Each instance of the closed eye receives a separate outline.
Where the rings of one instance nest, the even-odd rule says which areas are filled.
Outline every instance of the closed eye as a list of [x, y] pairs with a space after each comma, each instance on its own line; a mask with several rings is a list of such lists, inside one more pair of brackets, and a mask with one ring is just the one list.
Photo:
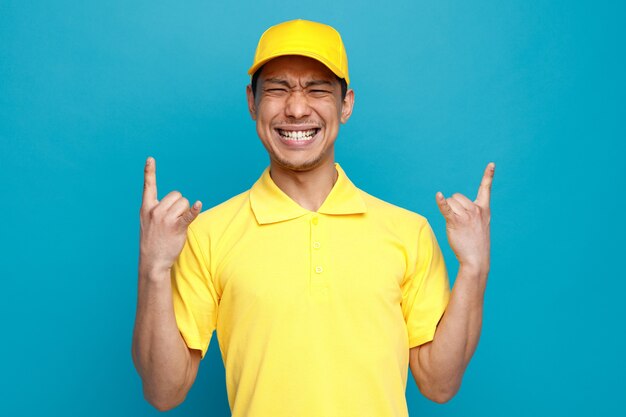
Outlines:
[[321, 94], [330, 94], [331, 92], [332, 91], [317, 89], [313, 90], [309, 90], [312, 92], [310, 93]]

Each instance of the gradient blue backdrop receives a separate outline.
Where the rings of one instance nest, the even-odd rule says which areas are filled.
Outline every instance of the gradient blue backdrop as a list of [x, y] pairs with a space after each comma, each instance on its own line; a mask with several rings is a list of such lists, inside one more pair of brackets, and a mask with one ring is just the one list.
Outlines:
[[[256, 41], [267, 26], [299, 16], [338, 27], [347, 45], [356, 103], [352, 119], [340, 131], [336, 157], [357, 185], [376, 196], [425, 215], [431, 222], [444, 251], [452, 279], [457, 269], [434, 198], [435, 191], [460, 192], [474, 198], [486, 162], [497, 162], [492, 201], [492, 267], [487, 290], [482, 338], [457, 397], [442, 406], [422, 398], [410, 377], [407, 395], [411, 416], [551, 416], [626, 415], [624, 265], [625, 207], [625, 5], [617, 1], [409, 1], [363, 2], [261, 0], [247, 3], [192, 1], [56, 1], [0, 0], [0, 163], [2, 288], [0, 300], [2, 327], [0, 406], [1, 416], [147, 416], [159, 414], [143, 400], [140, 380], [133, 367], [130, 350], [136, 302], [139, 214], [145, 157], [157, 157], [159, 198], [175, 188], [208, 208], [250, 187], [269, 161], [247, 112], [244, 93]], [[170, 414], [182, 416], [229, 416], [223, 369], [215, 337], [186, 402]]]

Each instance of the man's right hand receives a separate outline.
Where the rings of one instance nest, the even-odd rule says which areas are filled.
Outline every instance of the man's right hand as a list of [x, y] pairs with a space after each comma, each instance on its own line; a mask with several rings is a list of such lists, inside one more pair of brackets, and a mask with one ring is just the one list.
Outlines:
[[144, 173], [144, 186], [142, 203], [140, 211], [140, 269], [149, 272], [160, 272], [169, 270], [178, 257], [184, 246], [188, 227], [201, 211], [201, 202], [197, 200], [191, 208], [188, 200], [177, 191], [173, 191], [168, 194], [159, 202], [157, 198], [156, 171], [156, 161], [150, 156], [146, 162]]

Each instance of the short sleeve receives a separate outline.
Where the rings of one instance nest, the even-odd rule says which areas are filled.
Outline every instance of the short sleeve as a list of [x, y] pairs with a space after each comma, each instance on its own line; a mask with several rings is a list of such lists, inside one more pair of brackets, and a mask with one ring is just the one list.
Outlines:
[[450, 296], [449, 280], [443, 256], [431, 227], [425, 220], [419, 231], [417, 249], [416, 253], [411, 257], [405, 278], [402, 285], [402, 311], [407, 327], [410, 348], [426, 343], [433, 340], [437, 325], [447, 306]]
[[212, 281], [209, 262], [210, 257], [208, 236], [204, 239], [199, 239], [190, 225], [187, 232], [187, 237], [183, 249], [171, 269], [171, 282], [175, 317], [181, 335], [189, 348], [201, 350], [201, 357], [204, 358], [213, 332], [216, 328], [216, 324], [219, 300]]

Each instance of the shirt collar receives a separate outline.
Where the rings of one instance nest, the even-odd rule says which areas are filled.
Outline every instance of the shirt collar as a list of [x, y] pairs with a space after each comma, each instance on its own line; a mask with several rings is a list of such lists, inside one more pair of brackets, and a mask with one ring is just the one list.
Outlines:
[[[282, 191], [273, 181], [267, 167], [261, 176], [250, 190], [250, 201], [251, 207], [259, 224], [268, 224], [293, 219], [312, 212], [298, 204]], [[366, 206], [359, 189], [351, 182], [339, 164], [335, 162], [335, 167], [338, 173], [338, 178], [324, 202], [317, 212], [322, 214], [339, 215], [366, 213]]]

